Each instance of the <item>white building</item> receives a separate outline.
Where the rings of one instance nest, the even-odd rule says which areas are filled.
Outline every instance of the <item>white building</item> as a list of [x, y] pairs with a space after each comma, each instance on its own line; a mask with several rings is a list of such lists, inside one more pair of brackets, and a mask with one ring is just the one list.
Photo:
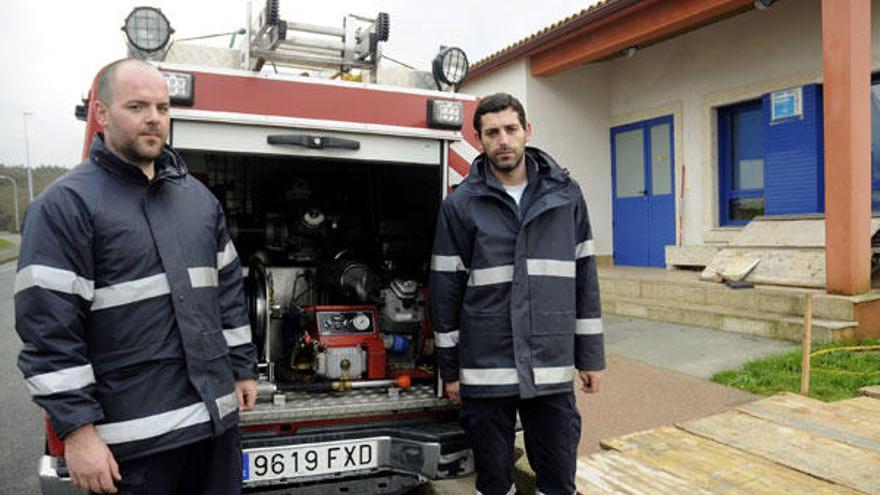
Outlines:
[[[706, 267], [702, 277], [736, 278], [745, 274], [755, 283], [802, 287], [786, 291], [759, 288], [748, 294], [699, 284], [679, 277], [669, 286], [617, 284], [605, 273], [603, 301], [613, 312], [797, 339], [808, 290], [820, 289], [817, 310], [828, 339], [880, 335], [880, 293], [871, 289], [872, 275], [880, 265], [879, 235], [880, 219], [871, 217], [880, 205], [880, 26], [870, 10], [880, 8], [880, 0], [605, 0], [475, 63], [461, 90], [481, 97], [502, 90], [520, 98], [533, 126], [532, 145], [548, 150], [579, 181], [587, 197], [600, 265], [651, 267]], [[657, 280], [656, 270], [644, 276]]]
[[[550, 151], [584, 187], [595, 231], [597, 253], [612, 258], [617, 265], [656, 266], [679, 264], [706, 264], [714, 251], [701, 247], [720, 247], [731, 241], [752, 217], [825, 212], [823, 123], [822, 1], [818, 0], [763, 0], [647, 1], [607, 0], [476, 63], [462, 90], [480, 96], [503, 90], [522, 99], [534, 128], [532, 144]], [[876, 210], [880, 196], [880, 156], [873, 160], [873, 204]], [[880, 68], [880, 35], [872, 45], [872, 68]], [[880, 8], [877, 0], [830, 0], [833, 5], [868, 3]], [[879, 98], [865, 98], [864, 107], [878, 109]], [[870, 30], [880, 34], [875, 18]], [[665, 246], [681, 246], [670, 251], [667, 259]]]

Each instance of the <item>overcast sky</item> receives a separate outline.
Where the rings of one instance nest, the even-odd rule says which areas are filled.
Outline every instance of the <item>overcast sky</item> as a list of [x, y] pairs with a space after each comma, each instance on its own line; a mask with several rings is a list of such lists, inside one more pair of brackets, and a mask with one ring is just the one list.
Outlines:
[[[146, 5], [159, 7], [170, 21], [177, 38], [232, 31], [246, 24], [246, 0], [4, 0], [0, 6], [0, 43], [3, 53], [0, 66], [0, 164], [23, 164], [25, 160], [25, 126], [23, 112], [33, 112], [27, 118], [31, 163], [71, 166], [79, 162], [83, 140], [84, 123], [74, 118], [74, 107], [86, 93], [97, 70], [105, 64], [126, 54], [122, 24], [132, 7]], [[382, 11], [390, 13], [390, 39], [384, 46], [384, 53], [427, 71], [440, 45], [455, 45], [464, 49], [472, 63], [595, 2], [591, 0], [500, 0], [432, 2], [397, 0], [281, 0], [281, 19], [340, 27], [347, 12], [372, 17]], [[254, 9], [262, 8], [264, 1], [253, 1]]]

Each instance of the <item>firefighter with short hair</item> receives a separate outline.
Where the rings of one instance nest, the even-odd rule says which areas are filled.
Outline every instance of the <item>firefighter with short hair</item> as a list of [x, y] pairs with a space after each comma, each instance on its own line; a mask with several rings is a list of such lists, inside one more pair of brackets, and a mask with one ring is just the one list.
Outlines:
[[467, 177], [443, 202], [437, 222], [430, 281], [434, 334], [439, 370], [449, 398], [461, 404], [460, 421], [472, 440], [478, 493], [485, 495], [513, 494], [513, 445], [517, 410], [521, 418], [528, 459], [536, 474], [537, 494], [575, 494], [576, 455], [581, 426], [573, 391], [573, 381], [577, 375], [586, 394], [600, 391], [605, 360], [597, 274], [592, 233], [585, 200], [577, 183], [545, 152], [526, 145], [532, 130], [520, 101], [503, 92], [481, 99], [474, 116], [474, 126], [482, 153], [474, 161]]
[[188, 174], [181, 157], [166, 143], [170, 123], [168, 86], [159, 70], [142, 60], [126, 59], [107, 65], [98, 76], [95, 116], [105, 133], [94, 136], [87, 160], [50, 185], [27, 209], [15, 286], [16, 329], [24, 344], [18, 361], [34, 401], [46, 411], [54, 432], [64, 441], [66, 466], [73, 484], [92, 493], [211, 494], [240, 494], [242, 473], [237, 411], [252, 409], [256, 396], [255, 350], [246, 313], [240, 262], [226, 230], [222, 208], [207, 188]]

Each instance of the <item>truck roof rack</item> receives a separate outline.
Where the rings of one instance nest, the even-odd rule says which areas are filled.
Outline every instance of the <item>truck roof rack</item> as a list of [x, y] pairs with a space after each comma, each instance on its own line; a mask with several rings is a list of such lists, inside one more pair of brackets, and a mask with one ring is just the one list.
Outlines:
[[370, 80], [375, 79], [375, 70], [381, 55], [378, 44], [388, 40], [390, 21], [388, 13], [379, 13], [375, 19], [350, 14], [344, 18], [342, 29], [282, 20], [279, 15], [279, 0], [267, 0], [254, 24], [251, 18], [251, 8], [248, 12], [248, 29], [244, 65], [249, 70], [260, 71], [266, 63], [291, 68], [307, 70], [335, 70], [346, 75], [353, 69], [360, 69], [369, 73]]

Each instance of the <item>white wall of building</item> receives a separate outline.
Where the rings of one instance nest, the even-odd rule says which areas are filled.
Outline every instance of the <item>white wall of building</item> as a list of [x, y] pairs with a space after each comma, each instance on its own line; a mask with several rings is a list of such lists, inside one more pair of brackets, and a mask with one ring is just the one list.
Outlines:
[[498, 92], [506, 92], [518, 98], [528, 110], [526, 88], [527, 82], [530, 77], [527, 60], [519, 60], [477, 80], [468, 82], [461, 87], [460, 92], [482, 97]]
[[[501, 90], [522, 96], [534, 128], [533, 143], [554, 155], [584, 187], [595, 228], [598, 254], [611, 254], [613, 248], [610, 146], [611, 127], [671, 114], [675, 122], [675, 189], [678, 197], [684, 176], [684, 198], [677, 198], [677, 236], [686, 246], [727, 242], [739, 229], [718, 227], [716, 108], [756, 98], [769, 92], [821, 81], [821, 0], [779, 0], [766, 11], [753, 10], [639, 50], [634, 56], [575, 68], [552, 77], [532, 78], [524, 60], [468, 84], [463, 91], [480, 96]], [[880, 0], [872, 0], [874, 68], [880, 70]]]
[[528, 104], [526, 110], [533, 127], [532, 144], [546, 151], [554, 157], [561, 166], [568, 169], [574, 179], [580, 184], [587, 202], [597, 254], [608, 255], [612, 254], [611, 193], [609, 115], [609, 98], [606, 67], [599, 65], [581, 67], [550, 78], [530, 78], [527, 85]]

